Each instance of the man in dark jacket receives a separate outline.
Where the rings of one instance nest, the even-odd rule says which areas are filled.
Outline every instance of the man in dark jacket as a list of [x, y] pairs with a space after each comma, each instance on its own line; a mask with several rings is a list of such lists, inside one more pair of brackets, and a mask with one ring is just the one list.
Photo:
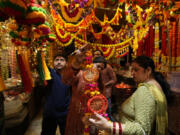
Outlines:
[[42, 130], [41, 135], [55, 135], [56, 133], [57, 126], [59, 125], [61, 135], [64, 135], [66, 123], [66, 118], [70, 101], [71, 93], [70, 87], [62, 83], [61, 76], [61, 72], [63, 68], [65, 68], [67, 60], [65, 56], [61, 55], [56, 55], [54, 58], [54, 69], [50, 69], [50, 71], [52, 79], [49, 82], [48, 80], [48, 84], [45, 89], [46, 93], [46, 100], [45, 102], [43, 115]]

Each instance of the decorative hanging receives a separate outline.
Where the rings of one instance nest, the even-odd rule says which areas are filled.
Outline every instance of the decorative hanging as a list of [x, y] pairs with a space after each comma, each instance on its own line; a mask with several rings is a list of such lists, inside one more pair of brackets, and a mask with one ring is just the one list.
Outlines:
[[42, 66], [44, 73], [45, 78], [43, 79], [47, 80], [51, 80], [51, 77], [50, 72], [46, 64], [45, 57], [45, 53], [43, 51], [41, 55]]
[[9, 67], [8, 69], [8, 62], [9, 64], [8, 59], [8, 50], [2, 50], [0, 54], [1, 54], [1, 71], [2, 79], [5, 80], [9, 78], [9, 69], [8, 71]]
[[4, 13], [10, 16], [14, 16], [20, 18], [25, 17], [25, 15], [27, 11], [27, 5], [26, 1], [22, 0], [1, 0], [0, 3], [0, 10]]
[[29, 72], [26, 66], [26, 63], [23, 59], [23, 58], [22, 54], [18, 53], [18, 56], [17, 54], [19, 68], [21, 72], [21, 78], [23, 83], [24, 89], [25, 92], [30, 93], [32, 90], [31, 78], [30, 77], [28, 72]]
[[16, 51], [14, 46], [13, 45], [10, 51], [11, 55], [11, 66], [10, 64], [11, 76], [12, 78], [16, 78], [17, 77], [16, 73], [17, 67], [16, 55]]
[[[98, 70], [93, 68], [93, 64], [92, 63], [93, 57], [91, 51], [87, 51], [89, 52], [86, 52], [85, 70], [83, 72], [83, 76], [84, 80], [88, 82], [85, 87], [82, 95], [80, 100], [85, 109], [84, 110], [84, 114], [83, 120], [85, 124], [87, 119], [87, 118], [94, 114], [94, 112], [98, 113], [107, 117], [106, 111], [108, 106], [108, 102], [106, 97], [100, 93], [97, 82], [99, 77], [99, 73]], [[88, 125], [86, 124], [85, 125], [84, 132], [83, 134], [86, 135], [90, 135], [90, 130]]]
[[154, 43], [154, 60], [153, 58], [156, 67], [158, 67], [159, 61], [160, 52], [159, 47], [159, 24], [157, 21], [155, 24], [155, 30]]
[[37, 25], [45, 23], [46, 17], [46, 10], [41, 7], [41, 6], [37, 4], [32, 3], [28, 5], [28, 11], [24, 20], [24, 18], [18, 18], [16, 19], [19, 24], [25, 24], [25, 25], [29, 24], [29, 25], [33, 24]]
[[39, 50], [37, 53], [37, 61], [38, 61], [37, 65], [37, 69], [40, 79], [40, 83], [43, 84], [44, 84], [44, 79], [45, 77], [42, 65], [41, 53]]

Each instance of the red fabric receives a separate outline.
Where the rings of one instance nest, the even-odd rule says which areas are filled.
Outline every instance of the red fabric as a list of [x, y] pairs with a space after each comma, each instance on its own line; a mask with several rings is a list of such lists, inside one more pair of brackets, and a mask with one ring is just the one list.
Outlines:
[[148, 56], [151, 57], [152, 57], [154, 50], [154, 31], [153, 26], [150, 26], [149, 31], [149, 37], [150, 35], [149, 42], [149, 50], [148, 48], [149, 52], [148, 50]]

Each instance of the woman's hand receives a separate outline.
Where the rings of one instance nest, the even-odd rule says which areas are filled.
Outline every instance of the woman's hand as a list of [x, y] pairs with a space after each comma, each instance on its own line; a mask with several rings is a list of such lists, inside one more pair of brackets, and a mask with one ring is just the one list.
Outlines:
[[113, 126], [111, 121], [110, 123], [107, 119], [100, 115], [96, 113], [95, 114], [95, 118], [93, 119], [94, 118], [89, 118], [89, 122], [93, 125], [100, 129], [105, 130], [109, 132], [111, 132], [111, 127]]

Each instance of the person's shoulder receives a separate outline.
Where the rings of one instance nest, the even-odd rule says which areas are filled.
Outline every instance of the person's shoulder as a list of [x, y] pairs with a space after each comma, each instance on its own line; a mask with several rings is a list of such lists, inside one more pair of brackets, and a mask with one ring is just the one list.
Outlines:
[[152, 95], [152, 94], [149, 89], [150, 89], [151, 86], [147, 83], [140, 83], [138, 86], [138, 87], [135, 93], [137, 93], [139, 95], [140, 92], [140, 95], [144, 96], [143, 95], [145, 96], [146, 95]]

